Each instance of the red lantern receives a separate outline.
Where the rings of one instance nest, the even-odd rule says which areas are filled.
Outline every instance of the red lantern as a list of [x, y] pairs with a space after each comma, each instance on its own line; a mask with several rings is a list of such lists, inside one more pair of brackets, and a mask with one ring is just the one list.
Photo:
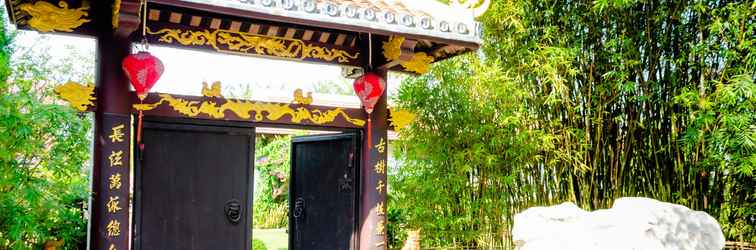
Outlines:
[[386, 87], [386, 82], [379, 75], [372, 73], [367, 73], [355, 80], [353, 86], [355, 91], [357, 95], [360, 99], [364, 107], [365, 111], [369, 114], [371, 114], [373, 110], [375, 105], [382, 95]]
[[140, 100], [144, 100], [150, 90], [158, 80], [164, 71], [164, 67], [161, 61], [156, 57], [145, 51], [141, 51], [136, 54], [132, 54], [123, 59], [122, 63], [122, 67], [131, 84], [134, 88]]
[[[164, 67], [161, 61], [156, 57], [145, 51], [141, 51], [136, 54], [131, 54], [125, 57], [122, 62], [122, 68], [125, 74], [134, 88], [139, 99], [143, 101], [146, 97], [148, 93], [158, 80], [164, 71]], [[142, 114], [141, 109], [138, 114], [137, 141], [140, 150], [144, 150], [144, 146], [141, 142]]]
[[353, 87], [357, 95], [360, 99], [363, 105], [365, 110], [368, 114], [367, 133], [367, 145], [371, 145], [371, 121], [370, 116], [376, 104], [382, 95], [386, 87], [386, 83], [384, 79], [375, 73], [367, 73], [355, 80]]

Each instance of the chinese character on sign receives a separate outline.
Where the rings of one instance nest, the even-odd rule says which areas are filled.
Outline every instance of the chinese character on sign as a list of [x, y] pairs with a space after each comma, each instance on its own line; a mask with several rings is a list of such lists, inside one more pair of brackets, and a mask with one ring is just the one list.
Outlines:
[[386, 167], [385, 160], [379, 160], [374, 167], [375, 172], [378, 174], [385, 174], [385, 169]]
[[120, 222], [119, 222], [116, 220], [110, 220], [106, 227], [108, 237], [116, 237], [120, 235]]
[[112, 174], [109, 178], [109, 189], [111, 190], [115, 190], [120, 189], [121, 185], [122, 185], [121, 181], [121, 177], [120, 173], [114, 173], [116, 174]]
[[109, 250], [117, 250], [117, 249], [114, 244], [111, 243], [108, 249]]
[[112, 197], [109, 197], [109, 201], [106, 205], [108, 212], [113, 213], [115, 213], [123, 209], [119, 206], [120, 200], [119, 202], [119, 197], [115, 196], [117, 197], [110, 196]]
[[385, 215], [385, 210], [384, 206], [382, 202], [380, 202], [376, 205], [375, 209], [376, 215], [379, 216]]
[[377, 247], [381, 247], [386, 243], [383, 241], [381, 241], [377, 243], [374, 245]]
[[385, 185], [382, 180], [379, 180], [377, 186], [376, 185], [376, 189], [380, 195], [381, 193], [382, 195], [383, 189], [385, 186]]
[[121, 130], [123, 130], [125, 126], [122, 124], [119, 125], [114, 127], [113, 126], [111, 135], [109, 135], [109, 137], [113, 143], [118, 142], [123, 142], [124, 140], [124, 132]]
[[112, 151], [108, 158], [110, 162], [110, 166], [122, 166], [123, 151], [121, 150], [117, 151]]
[[375, 235], [384, 235], [385, 227], [385, 223], [383, 219], [380, 219], [377, 223], [375, 229]]
[[380, 139], [379, 143], [374, 146], [380, 154], [385, 152], [385, 148], [386, 144], [384, 138], [380, 138]]

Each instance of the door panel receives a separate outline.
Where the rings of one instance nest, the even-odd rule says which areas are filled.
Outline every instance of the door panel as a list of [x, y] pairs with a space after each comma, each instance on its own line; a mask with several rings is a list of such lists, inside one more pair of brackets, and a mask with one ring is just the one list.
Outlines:
[[292, 141], [292, 158], [291, 171], [289, 227], [290, 249], [298, 250], [311, 249], [352, 249], [356, 242], [356, 195], [359, 184], [358, 166], [359, 158], [357, 145], [358, 139], [357, 134], [341, 134], [335, 135], [296, 137]]
[[145, 123], [143, 131], [144, 152], [139, 162], [137, 178], [137, 212], [135, 217], [137, 227], [135, 241], [137, 249], [147, 250], [188, 249], [204, 250], [209, 249], [250, 249], [250, 219], [254, 146], [254, 129], [150, 123]]

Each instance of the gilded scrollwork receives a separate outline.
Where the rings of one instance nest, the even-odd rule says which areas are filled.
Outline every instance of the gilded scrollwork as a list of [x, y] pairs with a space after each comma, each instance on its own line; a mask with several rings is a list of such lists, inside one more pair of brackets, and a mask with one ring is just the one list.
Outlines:
[[55, 93], [62, 99], [66, 101], [74, 108], [79, 111], [86, 111], [88, 106], [94, 106], [94, 101], [97, 99], [94, 95], [94, 87], [90, 84], [86, 84], [86, 85], [74, 82], [67, 82], [67, 83], [57, 86], [54, 89]]
[[88, 16], [89, 7], [85, 5], [79, 8], [71, 9], [68, 8], [68, 3], [64, 1], [59, 1], [57, 6], [45, 1], [36, 1], [34, 4], [26, 3], [20, 5], [19, 9], [27, 13], [31, 16], [27, 23], [30, 27], [42, 32], [64, 31], [69, 32], [85, 23], [91, 21], [88, 19], [83, 18]]
[[164, 28], [157, 31], [147, 30], [148, 34], [159, 36], [159, 41], [167, 43], [177, 43], [187, 46], [209, 46], [217, 51], [247, 54], [273, 56], [300, 60], [310, 58], [345, 63], [358, 58], [359, 53], [351, 54], [343, 50], [333, 48], [329, 48], [308, 44], [301, 40], [267, 36], [248, 33], [225, 30], [188, 30]]
[[230, 111], [241, 119], [251, 119], [254, 114], [254, 121], [263, 121], [263, 119], [278, 121], [288, 116], [293, 123], [311, 122], [312, 124], [322, 125], [334, 122], [335, 119], [340, 116], [345, 120], [350, 123], [360, 127], [365, 124], [365, 120], [350, 117], [342, 108], [335, 108], [327, 110], [310, 109], [303, 107], [293, 108], [289, 104], [258, 102], [226, 99], [225, 103], [219, 104], [213, 101], [190, 101], [175, 97], [168, 94], [159, 94], [160, 99], [154, 103], [136, 104], [132, 105], [135, 110], [144, 111], [152, 110], [166, 103], [177, 112], [188, 117], [196, 117], [200, 115], [206, 115], [215, 119], [222, 119], [226, 117], [226, 111]]

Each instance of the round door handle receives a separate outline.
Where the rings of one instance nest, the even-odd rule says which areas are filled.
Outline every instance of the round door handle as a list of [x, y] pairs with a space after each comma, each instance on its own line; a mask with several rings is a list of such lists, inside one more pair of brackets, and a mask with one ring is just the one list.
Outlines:
[[228, 221], [233, 224], [238, 224], [241, 219], [242, 212], [242, 208], [240, 203], [237, 199], [232, 199], [226, 203], [224, 208], [224, 212]]

